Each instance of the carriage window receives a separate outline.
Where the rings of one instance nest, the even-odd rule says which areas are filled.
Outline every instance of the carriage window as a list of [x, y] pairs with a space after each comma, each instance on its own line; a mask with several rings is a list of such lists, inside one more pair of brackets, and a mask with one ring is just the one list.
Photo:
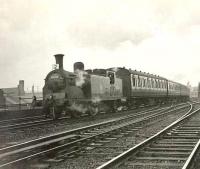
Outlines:
[[142, 87], [143, 81], [142, 77], [141, 79], [140, 77], [140, 87]]
[[134, 76], [132, 75], [133, 86], [136, 86], [136, 80]]
[[138, 84], [138, 80], [139, 79], [135, 78], [135, 85], [137, 88]]
[[158, 88], [161, 88], [160, 80], [158, 80]]
[[148, 87], [151, 88], [151, 82], [149, 78], [148, 81]]
[[140, 80], [141, 82], [139, 75], [138, 77], [138, 87], [140, 87], [140, 82], [141, 84]]
[[141, 79], [141, 87], [143, 87], [144, 81], [143, 76]]
[[143, 78], [141, 76], [140, 83], [140, 87], [143, 87]]
[[149, 81], [149, 88], [152, 88], [152, 82], [150, 78]]
[[143, 87], [146, 87], [146, 79], [144, 79]]

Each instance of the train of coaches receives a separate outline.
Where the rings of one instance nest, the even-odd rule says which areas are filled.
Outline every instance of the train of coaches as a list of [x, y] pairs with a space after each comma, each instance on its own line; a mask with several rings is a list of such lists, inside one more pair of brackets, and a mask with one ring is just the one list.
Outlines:
[[69, 113], [72, 117], [77, 117], [84, 113], [94, 116], [101, 111], [114, 111], [119, 108], [128, 108], [133, 105], [138, 106], [142, 104], [160, 104], [170, 102], [185, 101], [189, 99], [189, 90], [186, 86], [162, 77], [139, 71], [119, 67], [117, 68], [84, 70], [84, 65], [81, 61], [74, 64], [74, 72], [70, 72], [63, 69], [63, 54], [55, 54], [56, 64], [60, 67], [48, 73], [45, 79], [45, 84], [43, 88], [43, 108], [47, 116], [51, 116], [55, 119], [59, 118], [62, 112]]

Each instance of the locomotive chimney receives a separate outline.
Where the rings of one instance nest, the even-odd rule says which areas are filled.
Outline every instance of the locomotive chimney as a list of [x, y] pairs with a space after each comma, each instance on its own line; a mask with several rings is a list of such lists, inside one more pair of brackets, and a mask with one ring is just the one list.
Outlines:
[[63, 56], [65, 55], [61, 54], [57, 54], [55, 55], [54, 55], [56, 60], [56, 64], [60, 65], [59, 66], [59, 69], [63, 69]]

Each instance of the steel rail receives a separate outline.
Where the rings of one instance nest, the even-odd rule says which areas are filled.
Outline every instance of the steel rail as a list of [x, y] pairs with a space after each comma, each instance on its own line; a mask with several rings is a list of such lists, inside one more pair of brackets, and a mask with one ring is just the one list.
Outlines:
[[1, 126], [0, 124], [0, 131], [5, 132], [5, 131], [9, 131], [13, 130], [20, 129], [28, 127], [33, 127], [38, 125], [39, 124], [44, 125], [42, 124], [53, 123], [51, 122], [56, 123], [58, 120], [61, 121], [69, 118], [67, 117], [63, 117], [61, 118], [56, 121], [52, 119], [48, 118], [48, 119], [45, 118], [33, 121], [23, 122], [22, 122], [18, 124], [13, 124], [5, 125]]
[[182, 168], [183, 169], [190, 169], [191, 167], [194, 163], [193, 163], [195, 158], [197, 154], [200, 149], [200, 138], [199, 140], [196, 144], [194, 148], [189, 157]]
[[[54, 122], [54, 120], [47, 118], [49, 119], [43, 119], [36, 121], [31, 121], [18, 123], [14, 124], [16, 123], [13, 124], [13, 123], [6, 125], [1, 125], [1, 123], [9, 122], [9, 121], [11, 122], [19, 120], [27, 119], [31, 119], [31, 117], [28, 117], [24, 118], [20, 118], [8, 120], [4, 120], [0, 121], [0, 131], [4, 132], [5, 131], [10, 130], [8, 131], [13, 130], [20, 129], [28, 127], [33, 127], [39, 124], [42, 124], [40, 125], [47, 123]], [[62, 117], [58, 119], [60, 121], [64, 119], [68, 119], [68, 117]], [[184, 104], [178, 104], [180, 105], [176, 105], [176, 106], [180, 106]], [[37, 116], [34, 117], [34, 115], [32, 119], [35, 118], [37, 118]], [[127, 112], [131, 111], [132, 110], [128, 110]], [[45, 117], [43, 116], [45, 115], [41, 116], [41, 117]]]
[[[31, 127], [35, 126], [39, 124], [43, 124], [47, 123], [54, 122], [54, 120], [49, 118], [47, 119], [41, 119], [37, 121], [34, 121], [22, 122], [18, 124], [11, 124], [5, 125], [1, 125], [1, 123], [8, 122], [9, 122], [9, 120], [6, 120], [0, 121], [0, 131], [4, 131], [8, 130], [11, 131], [9, 130], [19, 129], [27, 127]], [[67, 117], [62, 117], [57, 120], [58, 122], [58, 120], [60, 121], [66, 119], [70, 119]], [[15, 120], [19, 120], [18, 119], [12, 119], [11, 121]], [[19, 119], [20, 120], [24, 118], [19, 118]], [[130, 110], [126, 112], [132, 111]], [[31, 118], [30, 116], [29, 118]], [[26, 119], [25, 117], [24, 119]]]
[[31, 120], [34, 119], [38, 119], [46, 116], [44, 115], [39, 115], [41, 116], [38, 115], [36, 116], [31, 116], [33, 117], [29, 116], [31, 117], [25, 117], [15, 118], [3, 120], [0, 121], [0, 124], [5, 123], [14, 123], [16, 121], [28, 120], [31, 119]]
[[[99, 127], [105, 125], [106, 125], [117, 122], [117, 121], [124, 120], [131, 117], [136, 117], [138, 115], [142, 115], [146, 113], [144, 112], [152, 113], [150, 112], [156, 111], [151, 109], [149, 110], [144, 110], [140, 112], [136, 115], [130, 115], [125, 117], [121, 117], [114, 119], [99, 123], [74, 129], [66, 131], [61, 132], [54, 134], [42, 137], [36, 139], [21, 143], [7, 147], [3, 148], [0, 149], [0, 153], [8, 152], [9, 151], [13, 151], [17, 149], [36, 144], [40, 142], [42, 142], [46, 141], [50, 139], [54, 139], [58, 137], [61, 137], [72, 134], [73, 133], [80, 132], [86, 130], [88, 130], [95, 127]], [[163, 107], [162, 109], [164, 110]]]
[[[104, 125], [108, 125], [112, 123], [115, 123], [122, 120], [125, 120], [132, 117], [132, 118], [135, 117], [143, 115], [147, 113], [150, 113], [154, 111], [162, 111], [160, 110], [166, 111], [171, 108], [175, 108], [173, 107], [166, 107], [168, 108], [163, 108], [154, 110], [154, 108], [152, 108], [148, 110], [144, 110], [138, 113], [139, 114], [134, 114], [123, 117], [121, 117], [114, 119], [99, 123], [74, 129], [66, 131], [61, 132], [47, 136], [41, 137], [36, 139], [21, 143], [14, 145], [13, 145], [6, 147], [0, 149], [0, 153], [3, 153], [9, 151], [13, 151], [17, 149], [22, 148], [26, 146], [28, 146], [51, 139], [54, 139], [58, 137], [61, 137], [72, 134], [73, 133], [80, 132], [86, 130], [88, 130], [95, 127], [99, 127]], [[183, 106], [178, 109], [181, 109], [186, 107], [189, 105], [177, 105], [179, 106]]]
[[189, 112], [191, 112], [193, 108], [191, 104], [191, 107], [189, 111], [184, 115], [180, 118], [159, 132], [147, 139], [142, 142], [131, 148], [119, 155], [115, 157], [107, 162], [96, 168], [97, 169], [107, 169], [121, 164], [124, 160], [128, 159], [130, 155], [134, 154], [136, 152], [141, 148], [148, 144], [152, 141], [156, 139], [164, 133], [169, 130], [176, 125], [181, 122], [185, 119], [198, 112], [199, 110], [200, 112], [200, 108], [191, 113]]

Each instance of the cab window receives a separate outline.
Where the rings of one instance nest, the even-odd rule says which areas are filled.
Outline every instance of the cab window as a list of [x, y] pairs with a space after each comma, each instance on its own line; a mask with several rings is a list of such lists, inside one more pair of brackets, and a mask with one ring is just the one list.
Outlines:
[[110, 79], [110, 84], [114, 84], [115, 82], [115, 76], [114, 72], [107, 72], [107, 75]]

